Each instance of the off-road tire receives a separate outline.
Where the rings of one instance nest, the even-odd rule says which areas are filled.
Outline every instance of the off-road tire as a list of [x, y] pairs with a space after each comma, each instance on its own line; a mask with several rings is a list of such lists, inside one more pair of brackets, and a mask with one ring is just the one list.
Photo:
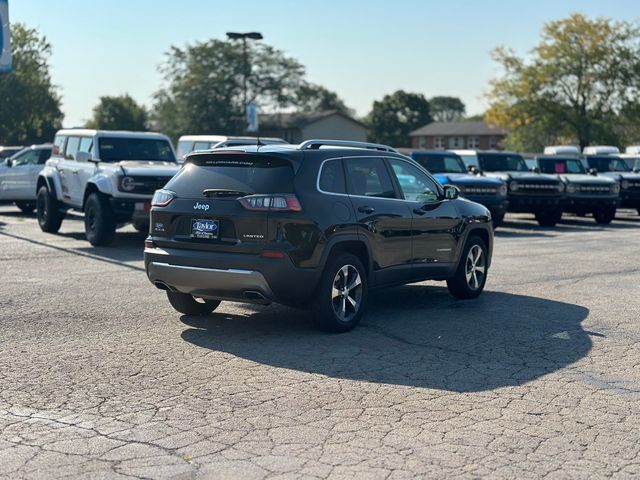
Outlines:
[[356, 327], [365, 313], [367, 300], [368, 286], [366, 270], [362, 262], [356, 255], [346, 253], [339, 253], [336, 257], [329, 260], [323, 272], [310, 306], [312, 310], [314, 323], [321, 330], [333, 333], [341, 333], [349, 331]]
[[616, 207], [607, 207], [593, 212], [593, 217], [597, 224], [606, 225], [611, 223], [615, 219], [616, 211]]
[[110, 244], [113, 240], [116, 229], [116, 223], [114, 213], [107, 197], [99, 193], [95, 192], [89, 195], [86, 201], [84, 209], [85, 235], [88, 241], [95, 246], [105, 246]]
[[38, 192], [36, 202], [37, 216], [38, 224], [43, 232], [52, 233], [57, 233], [60, 227], [65, 215], [61, 210], [60, 202], [50, 193], [47, 187], [43, 185]]
[[561, 221], [562, 215], [562, 210], [556, 209], [557, 210], [546, 211], [540, 211], [535, 213], [535, 218], [539, 225], [547, 227], [553, 227]]
[[[457, 269], [453, 277], [447, 280], [447, 286], [449, 291], [452, 296], [458, 299], [470, 299], [478, 297], [482, 292], [486, 283], [488, 271], [488, 260], [487, 247], [482, 239], [475, 235], [469, 237], [462, 252]], [[469, 272], [475, 267], [482, 267], [485, 271], [481, 274], [480, 270], [475, 270], [475, 274], [476, 283], [473, 282], [473, 272], [469, 278]], [[474, 264], [476, 254], [479, 248], [482, 254]], [[473, 249], [474, 260], [470, 258], [470, 253]]]
[[189, 315], [207, 315], [211, 313], [219, 306], [221, 302], [214, 300], [196, 299], [191, 295], [179, 292], [166, 291], [170, 303], [175, 310], [181, 313]]

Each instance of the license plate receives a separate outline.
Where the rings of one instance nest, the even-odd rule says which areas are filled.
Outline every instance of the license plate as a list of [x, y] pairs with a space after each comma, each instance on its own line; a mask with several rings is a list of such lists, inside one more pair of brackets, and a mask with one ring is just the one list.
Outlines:
[[199, 219], [192, 219], [191, 224], [191, 237], [201, 239], [217, 239], [219, 232], [219, 223], [217, 220]]

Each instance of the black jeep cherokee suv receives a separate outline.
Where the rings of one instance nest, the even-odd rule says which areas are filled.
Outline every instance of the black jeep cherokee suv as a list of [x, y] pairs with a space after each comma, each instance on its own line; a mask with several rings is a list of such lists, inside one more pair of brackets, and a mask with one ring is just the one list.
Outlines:
[[184, 314], [209, 314], [224, 300], [265, 304], [275, 302], [295, 306], [309, 306], [319, 327], [329, 331], [345, 332], [356, 326], [365, 311], [368, 293], [371, 289], [427, 280], [446, 280], [451, 294], [457, 298], [476, 298], [483, 290], [491, 260], [493, 237], [490, 214], [484, 206], [459, 198], [456, 186], [442, 187], [424, 168], [389, 147], [369, 143], [311, 140], [296, 146], [246, 146], [187, 155], [183, 169], [154, 196], [151, 211], [151, 232], [146, 241], [144, 254], [147, 276], [156, 287], [166, 290], [171, 305]]

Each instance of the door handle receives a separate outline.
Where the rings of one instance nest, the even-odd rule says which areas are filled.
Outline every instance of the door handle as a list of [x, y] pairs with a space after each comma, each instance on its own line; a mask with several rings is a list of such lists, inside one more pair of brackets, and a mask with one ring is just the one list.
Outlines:
[[78, 174], [78, 170], [76, 169], [74, 169], [70, 171], [72, 172], [70, 173], [74, 174]]
[[419, 215], [423, 215], [427, 212], [426, 211], [420, 208], [415, 208], [414, 210], [413, 208], [413, 213]]
[[376, 210], [372, 207], [367, 206], [363, 206], [358, 208], [358, 211], [362, 213], [369, 214], [373, 213]]

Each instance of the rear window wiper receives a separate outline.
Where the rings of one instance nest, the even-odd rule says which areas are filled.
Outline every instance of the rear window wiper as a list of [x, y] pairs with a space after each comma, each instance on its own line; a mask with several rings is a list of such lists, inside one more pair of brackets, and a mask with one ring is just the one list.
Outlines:
[[224, 189], [206, 189], [201, 193], [208, 197], [236, 197], [247, 196], [248, 194], [244, 192], [236, 190]]

